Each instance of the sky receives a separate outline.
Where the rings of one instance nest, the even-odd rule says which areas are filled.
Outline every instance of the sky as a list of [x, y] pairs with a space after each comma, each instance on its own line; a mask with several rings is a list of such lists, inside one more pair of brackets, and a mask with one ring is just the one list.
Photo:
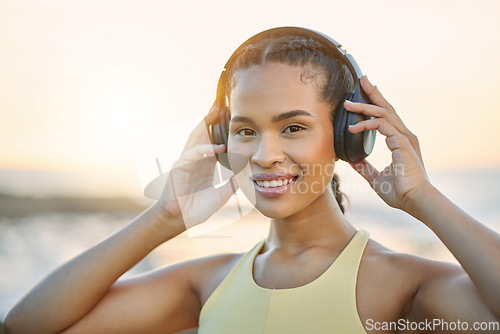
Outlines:
[[[308, 27], [322, 32], [342, 43], [355, 58], [363, 71], [394, 106], [409, 129], [419, 137], [427, 170], [435, 170], [500, 167], [500, 151], [497, 145], [497, 127], [500, 122], [500, 35], [500, 2], [495, 0], [461, 1], [455, 0], [307, 1], [129, 1], [1, 0], [0, 5], [0, 170], [38, 170], [69, 174], [97, 192], [139, 194], [151, 173], [141, 161], [148, 153], [144, 146], [154, 147], [155, 153], [174, 159], [192, 125], [203, 118], [214, 100], [217, 80], [227, 59], [239, 44], [256, 33], [269, 28], [287, 25]], [[387, 164], [390, 156], [380, 135], [370, 159], [378, 168]]]

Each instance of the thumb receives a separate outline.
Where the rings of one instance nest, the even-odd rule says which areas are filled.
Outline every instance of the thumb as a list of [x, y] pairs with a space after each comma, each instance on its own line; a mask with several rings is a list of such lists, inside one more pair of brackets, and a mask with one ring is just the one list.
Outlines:
[[372, 165], [367, 161], [365, 159], [360, 161], [354, 162], [349, 162], [349, 163], [353, 169], [354, 169], [362, 176], [372, 185], [374, 179], [379, 173], [379, 171]]
[[233, 194], [237, 191], [238, 187], [238, 186], [234, 179], [233, 175], [227, 182], [217, 189], [221, 193], [221, 198], [222, 204], [226, 203]]

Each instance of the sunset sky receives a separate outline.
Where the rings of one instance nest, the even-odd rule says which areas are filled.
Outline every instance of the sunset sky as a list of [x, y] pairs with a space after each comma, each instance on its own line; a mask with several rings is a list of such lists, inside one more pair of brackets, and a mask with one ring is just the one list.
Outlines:
[[[320, 31], [343, 43], [372, 81], [396, 108], [408, 127], [419, 136], [427, 170], [500, 167], [497, 128], [500, 123], [500, 1], [442, 1], [436, 0], [400, 1], [229, 1], [67, 1], [5, 0], [0, 3], [0, 169], [47, 170], [74, 173], [84, 178], [99, 175], [103, 186], [126, 192], [140, 191], [141, 164], [137, 159], [137, 149], [144, 142], [172, 132], [187, 133], [192, 119], [201, 119], [210, 107], [215, 95], [215, 87], [222, 67], [235, 48], [248, 37], [267, 28], [286, 25], [304, 26]], [[382, 168], [388, 157], [383, 139], [379, 136], [371, 161]], [[165, 156], [173, 155], [184, 144], [180, 141], [156, 146]]]

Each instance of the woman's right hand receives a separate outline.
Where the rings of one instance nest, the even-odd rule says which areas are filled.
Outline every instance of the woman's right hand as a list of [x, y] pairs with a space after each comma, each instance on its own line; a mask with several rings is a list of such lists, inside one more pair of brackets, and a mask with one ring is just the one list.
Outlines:
[[214, 105], [203, 121], [199, 123], [191, 133], [185, 145], [183, 152], [170, 171], [162, 194], [156, 205], [170, 218], [183, 223], [186, 229], [204, 222], [229, 200], [230, 196], [236, 191], [236, 184], [232, 178], [222, 186], [215, 188], [213, 183], [215, 167], [217, 160], [215, 154], [223, 153], [226, 149], [225, 145], [212, 145], [207, 127], [215, 122], [220, 110]]

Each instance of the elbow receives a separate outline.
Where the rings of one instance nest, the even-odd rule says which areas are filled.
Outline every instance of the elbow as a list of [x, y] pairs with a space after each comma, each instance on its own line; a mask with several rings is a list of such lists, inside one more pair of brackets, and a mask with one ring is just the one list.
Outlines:
[[40, 334], [59, 333], [64, 330], [52, 322], [46, 317], [24, 311], [19, 305], [17, 305], [8, 311], [3, 320], [3, 322], [0, 317], [0, 334], [28, 334], [35, 333]]

